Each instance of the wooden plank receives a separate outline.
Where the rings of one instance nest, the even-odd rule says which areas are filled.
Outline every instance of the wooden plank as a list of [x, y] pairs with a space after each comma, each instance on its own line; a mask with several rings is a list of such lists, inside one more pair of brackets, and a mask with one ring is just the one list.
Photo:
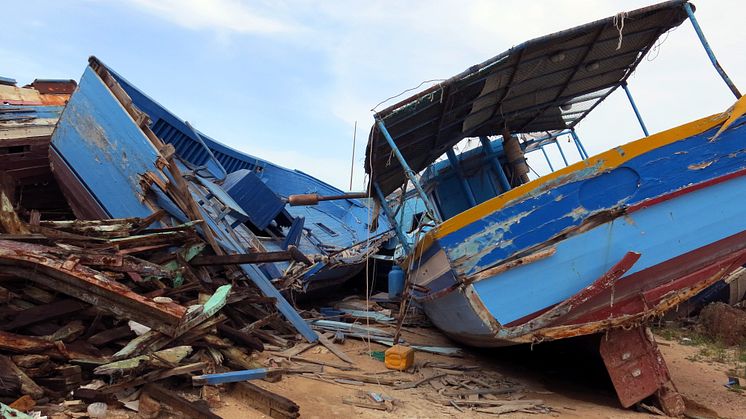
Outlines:
[[251, 383], [241, 382], [233, 385], [233, 390], [240, 398], [244, 402], [251, 407], [273, 418], [280, 419], [291, 419], [300, 417], [299, 406], [291, 400], [265, 389]]
[[343, 361], [355, 366], [355, 362], [335, 344], [324, 335], [319, 335], [318, 339], [320, 343], [326, 347], [326, 348]]
[[87, 308], [89, 305], [80, 301], [72, 299], [62, 299], [49, 304], [39, 305], [19, 312], [12, 321], [0, 325], [0, 330], [9, 331], [40, 322], [73, 313]]
[[203, 401], [193, 402], [189, 401], [158, 384], [151, 383], [145, 386], [143, 390], [147, 394], [154, 399], [162, 403], [166, 404], [188, 417], [198, 419], [222, 419], [221, 417], [213, 413], [206, 405]]

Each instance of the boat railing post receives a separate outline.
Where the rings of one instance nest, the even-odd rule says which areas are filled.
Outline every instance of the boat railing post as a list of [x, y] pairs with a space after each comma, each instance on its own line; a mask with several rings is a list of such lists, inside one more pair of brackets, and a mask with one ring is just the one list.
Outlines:
[[631, 105], [639, 123], [646, 137], [649, 136], [649, 133], [634, 100], [629, 90], [627, 82], [623, 81], [621, 85], [626, 94], [630, 104]]
[[463, 172], [459, 161], [455, 153], [451, 147], [446, 152], [447, 157], [451, 166], [455, 172], [460, 181], [470, 207], [476, 206], [476, 201], [472, 190]]
[[575, 144], [582, 159], [584, 160], [588, 158], [588, 155], [583, 146], [574, 128], [570, 131], [570, 132]]
[[442, 221], [429, 198], [419, 182], [414, 171], [410, 167], [404, 158], [395, 142], [386, 128], [384, 122], [380, 119], [376, 117], [376, 124], [391, 148], [400, 164], [404, 170], [406, 176], [418, 192], [426, 207], [431, 219], [437, 222]]
[[[411, 251], [411, 248], [408, 241], [406, 236], [401, 228], [401, 224], [397, 223], [395, 218], [390, 208], [389, 207], [384, 195], [379, 187], [378, 183], [374, 183], [373, 187], [376, 193], [377, 197], [382, 209], [388, 220], [392, 225], [399, 240], [406, 254], [409, 255]], [[401, 211], [404, 212], [402, 207]]]
[[551, 172], [554, 172], [554, 169], [552, 164], [545, 149], [544, 149], [543, 145], [540, 145], [540, 148], [545, 158], [545, 159], [549, 166]]
[[708, 56], [713, 65], [731, 91], [738, 100], [741, 96], [741, 93], [719, 63], [712, 50], [694, 14], [691, 4], [687, 2], [683, 6], [693, 26], [696, 33]]
[[556, 137], [554, 142], [556, 145], [559, 151], [566, 168], [568, 166], [568, 162], [564, 153], [560, 145], [559, 139], [560, 138]]
[[504, 193], [511, 189], [510, 184], [497, 156], [494, 155], [494, 150], [490, 141], [487, 137], [481, 136], [483, 137], [479, 137], [482, 145], [483, 150], [488, 159], [492, 162], [496, 172], [497, 172], [500, 185]]

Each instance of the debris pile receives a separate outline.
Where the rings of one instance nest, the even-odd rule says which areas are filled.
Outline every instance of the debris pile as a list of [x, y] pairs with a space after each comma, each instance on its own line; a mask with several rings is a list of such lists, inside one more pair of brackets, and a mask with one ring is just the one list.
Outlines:
[[[4, 211], [1, 225], [6, 233], [0, 235], [0, 379], [0, 400], [10, 404], [23, 395], [28, 410], [30, 405], [43, 405], [73, 396], [74, 406], [68, 400], [61, 406], [68, 410], [96, 401], [112, 402], [119, 397], [131, 396], [132, 391], [170, 377], [220, 371], [227, 367], [244, 370], [260, 366], [251, 356], [252, 351], [281, 348], [296, 338], [295, 331], [275, 312], [274, 299], [264, 296], [248, 282], [235, 283], [231, 266], [199, 266], [200, 254], [206, 246], [192, 223], [168, 228], [146, 229], [159, 217], [84, 221], [41, 221], [35, 211], [27, 224], [9, 211]], [[148, 397], [159, 399], [165, 398], [151, 390]]]

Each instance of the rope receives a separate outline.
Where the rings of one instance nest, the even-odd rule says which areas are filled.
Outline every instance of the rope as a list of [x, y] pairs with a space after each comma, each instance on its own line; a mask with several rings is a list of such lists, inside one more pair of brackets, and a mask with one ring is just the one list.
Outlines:
[[624, 11], [625, 12], [620, 12], [615, 15], [613, 19], [613, 23], [619, 33], [618, 42], [616, 49], [617, 50], [621, 49], [622, 42], [623, 38], [623, 34], [624, 22], [628, 15], [628, 12]]
[[421, 82], [420, 84], [415, 87], [407, 89], [396, 95], [385, 99], [374, 106], [371, 110], [372, 112], [376, 112], [376, 109], [383, 104], [404, 94], [411, 91], [415, 90], [419, 88], [423, 85], [427, 83], [440, 82], [447, 80], [445, 79], [432, 79], [426, 80]]

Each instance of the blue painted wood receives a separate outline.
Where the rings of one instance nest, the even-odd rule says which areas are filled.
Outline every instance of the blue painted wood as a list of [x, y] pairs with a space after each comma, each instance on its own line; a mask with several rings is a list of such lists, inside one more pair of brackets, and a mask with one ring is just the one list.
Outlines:
[[[144, 193], [140, 184], [141, 175], [150, 171], [165, 181], [174, 182], [157, 168], [155, 162], [161, 157], [150, 140], [125, 110], [94, 71], [88, 66], [77, 89], [64, 109], [52, 138], [52, 146], [73, 171], [83, 186], [87, 188], [111, 217], [121, 218], [149, 216], [155, 207], [171, 210], [176, 218], [187, 218], [166, 195], [154, 188], [152, 200], [140, 200]], [[199, 203], [201, 215], [215, 233], [217, 242], [228, 253], [246, 253], [247, 246], [237, 240], [233, 229], [244, 229], [244, 235], [251, 236], [249, 229], [238, 222], [245, 217], [240, 208], [222, 189], [195, 174], [196, 182], [187, 181], [195, 201]], [[317, 335], [274, 286], [268, 277], [254, 265], [240, 265], [248, 277], [265, 295], [275, 298], [276, 307], [308, 341], [316, 341]], [[208, 196], [214, 196], [221, 203], [221, 208], [213, 208]]]
[[476, 282], [474, 288], [492, 315], [503, 324], [508, 323], [562, 301], [578, 292], [603, 274], [629, 251], [639, 252], [642, 256], [625, 277], [684, 253], [691, 251], [727, 237], [738, 231], [746, 230], [746, 206], [732, 204], [736, 202], [746, 202], [746, 176], [712, 186], [619, 218], [580, 235], [574, 236], [558, 243], [556, 255], [506, 272], [496, 277]]
[[744, 116], [714, 142], [709, 141], [716, 129], [665, 146], [628, 161], [623, 168], [608, 174], [596, 175], [596, 169], [592, 167], [573, 173], [568, 179], [560, 179], [552, 184], [560, 186], [543, 188], [532, 193], [522, 200], [509, 204], [496, 213], [490, 214], [440, 239], [441, 245], [447, 250], [450, 260], [459, 261], [455, 267], [460, 275], [466, 276], [487, 268], [510, 256], [549, 239], [572, 227], [576, 227], [598, 212], [635, 204], [676, 190], [683, 187], [742, 169], [746, 162], [740, 155], [743, 149], [742, 138], [737, 127], [746, 122]]
[[139, 176], [149, 171], [159, 173], [155, 163], [159, 155], [155, 148], [93, 70], [88, 66], [82, 77], [77, 91], [70, 99], [61, 116], [52, 137], [51, 145], [72, 169], [81, 181], [111, 217], [147, 217], [155, 211], [139, 198], [143, 195]]
[[252, 172], [246, 169], [241, 169], [228, 175], [223, 185], [223, 187], [230, 195], [246, 212], [252, 224], [261, 230], [266, 229], [273, 220], [282, 212], [285, 207], [285, 202], [279, 197]]
[[206, 374], [192, 377], [193, 382], [197, 384], [214, 385], [252, 380], [266, 378], [268, 374], [269, 370], [265, 368], [254, 369], [228, 372], [222, 373]]

